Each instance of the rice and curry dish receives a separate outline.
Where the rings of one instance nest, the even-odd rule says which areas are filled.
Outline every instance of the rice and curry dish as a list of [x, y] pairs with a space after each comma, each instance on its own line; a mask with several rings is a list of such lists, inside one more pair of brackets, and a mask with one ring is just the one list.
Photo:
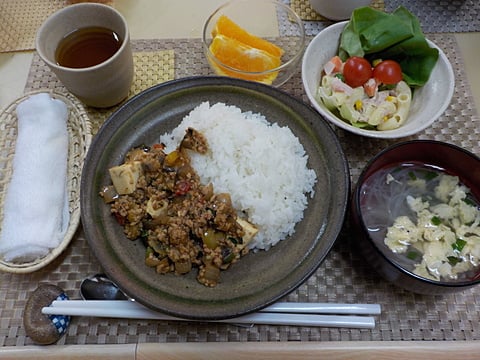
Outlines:
[[203, 185], [190, 163], [187, 149], [201, 153], [207, 152], [207, 144], [205, 138], [195, 130], [189, 127], [178, 149], [166, 154], [162, 144], [156, 144], [150, 147], [135, 148], [127, 153], [124, 164], [109, 169], [114, 188], [118, 196], [109, 197], [110, 187], [101, 192], [105, 200], [111, 203], [111, 212], [122, 226], [127, 237], [132, 240], [141, 238], [147, 246], [145, 264], [156, 269], [157, 273], [169, 273], [184, 274], [190, 272], [193, 266], [199, 267], [198, 281], [207, 286], [215, 286], [219, 281], [220, 269], [225, 270], [247, 252], [246, 244], [250, 241], [257, 231], [254, 226], [237, 216], [228, 193], [214, 194], [213, 184]]
[[[219, 103], [212, 106], [204, 102], [192, 111], [172, 133], [162, 135], [159, 142], [151, 146], [140, 146], [130, 150], [126, 155], [123, 163], [108, 170], [113, 184], [105, 187], [100, 194], [106, 203], [110, 204], [112, 214], [123, 228], [126, 237], [131, 240], [141, 239], [146, 246], [145, 264], [156, 269], [159, 274], [185, 274], [198, 267], [197, 281], [206, 286], [213, 287], [219, 283], [221, 271], [227, 269], [250, 251], [266, 250], [293, 233], [295, 224], [303, 218], [303, 211], [307, 205], [306, 193], [313, 195], [313, 186], [316, 180], [315, 172], [307, 168], [307, 157], [299, 141], [288, 128], [268, 123], [260, 114], [242, 113], [238, 108]], [[258, 174], [268, 185], [268, 189], [259, 181]], [[272, 146], [271, 141], [276, 141], [278, 146]]]

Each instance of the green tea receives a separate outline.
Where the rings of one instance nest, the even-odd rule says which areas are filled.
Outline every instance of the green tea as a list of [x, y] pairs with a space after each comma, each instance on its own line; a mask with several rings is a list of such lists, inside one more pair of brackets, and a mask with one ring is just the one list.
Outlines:
[[121, 46], [123, 40], [113, 31], [103, 27], [86, 27], [75, 30], [64, 37], [60, 42], [55, 53], [55, 59], [58, 65], [71, 68], [85, 68], [97, 65], [107, 60], [115, 54]]

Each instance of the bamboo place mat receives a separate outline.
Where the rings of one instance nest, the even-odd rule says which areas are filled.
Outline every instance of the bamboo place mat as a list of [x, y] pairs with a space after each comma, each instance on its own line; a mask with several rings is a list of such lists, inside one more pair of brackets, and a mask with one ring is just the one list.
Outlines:
[[[49, 15], [62, 8], [75, 3], [84, 2], [81, 0], [32, 0], [26, 1], [4, 0], [0, 0], [0, 52], [22, 51], [34, 49], [34, 43], [37, 30]], [[113, 0], [88, 1], [91, 2], [97, 2], [112, 5]]]
[[[240, 327], [228, 324], [74, 317], [66, 334], [59, 340], [58, 345], [203, 342], [279, 342], [304, 341], [343, 342], [426, 340], [445, 341], [480, 340], [480, 287], [445, 296], [430, 296], [418, 295], [401, 289], [383, 280], [351, 246], [356, 240], [347, 222], [335, 246], [315, 273], [298, 288], [286, 297], [284, 301], [303, 302], [377, 303], [382, 306], [382, 314], [377, 317], [375, 329], [357, 329], [258, 325], [251, 327]], [[406, 139], [382, 140], [359, 137], [339, 129], [335, 129], [349, 162], [353, 186], [367, 161], [384, 148], [396, 142], [412, 139], [433, 139], [456, 144], [480, 155], [480, 122], [463, 68], [463, 62], [454, 36], [449, 34], [432, 34], [428, 37], [444, 50], [453, 65], [456, 80], [454, 97], [446, 112], [430, 127], [419, 134]], [[34, 273], [21, 275], [8, 273], [0, 273], [0, 346], [17, 346], [32, 345], [31, 339], [26, 336], [22, 321], [23, 309], [28, 298], [41, 282], [53, 283], [64, 289], [71, 299], [80, 299], [79, 288], [83, 278], [102, 271], [101, 265], [91, 253], [81, 226], [71, 244], [63, 254], [48, 266]], [[170, 50], [175, 51], [174, 78], [196, 75], [213, 75], [202, 53], [201, 41], [195, 39], [133, 41], [136, 51], [158, 51]], [[57, 82], [36, 55], [31, 66], [25, 91], [32, 91], [39, 87], [57, 87]], [[306, 101], [299, 70], [281, 89], [301, 100]]]
[[[476, 0], [452, 0], [448, 1], [428, 0], [372, 0], [372, 7], [389, 12], [394, 11], [398, 6], [403, 5], [419, 18], [422, 28], [425, 33], [442, 33], [469, 32], [480, 31], [480, 1]], [[290, 5], [305, 22], [305, 26], [307, 35], [314, 35], [332, 23], [321, 16], [312, 9], [308, 0], [290, 0]]]

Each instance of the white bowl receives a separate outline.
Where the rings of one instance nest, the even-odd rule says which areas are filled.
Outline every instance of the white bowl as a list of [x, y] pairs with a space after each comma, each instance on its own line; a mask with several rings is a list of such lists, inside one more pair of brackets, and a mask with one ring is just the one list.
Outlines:
[[348, 21], [343, 21], [327, 27], [314, 37], [307, 47], [302, 61], [302, 80], [305, 91], [312, 105], [322, 116], [335, 125], [350, 132], [367, 137], [389, 139], [406, 137], [418, 133], [426, 128], [439, 118], [449, 105], [454, 91], [455, 80], [452, 67], [443, 51], [432, 42], [427, 39], [429, 46], [439, 49], [439, 57], [428, 81], [425, 85], [415, 91], [413, 97], [409, 115], [405, 123], [397, 129], [381, 131], [377, 130], [368, 130], [355, 127], [338, 117], [328, 110], [322, 102], [316, 99], [316, 95], [324, 66], [331, 58], [337, 54], [341, 32]]

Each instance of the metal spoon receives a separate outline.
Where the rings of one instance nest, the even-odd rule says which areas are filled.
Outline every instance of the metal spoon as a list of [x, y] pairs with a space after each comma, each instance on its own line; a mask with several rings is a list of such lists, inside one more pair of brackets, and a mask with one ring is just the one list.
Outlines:
[[119, 289], [116, 284], [111, 281], [106, 275], [102, 274], [96, 274], [83, 280], [80, 286], [80, 292], [82, 299], [87, 300], [132, 300]]
[[[80, 286], [80, 293], [83, 300], [127, 300], [136, 301], [129, 297], [120, 290], [117, 285], [113, 282], [104, 274], [97, 274], [86, 278], [83, 280]], [[232, 324], [241, 327], [250, 328], [254, 326], [254, 324], [237, 324]]]
[[[81, 297], [85, 300], [125, 300], [136, 301], [129, 297], [119, 289], [117, 285], [113, 282], [104, 274], [96, 274], [83, 280], [80, 286]], [[232, 325], [249, 328], [255, 325], [252, 323], [235, 323], [234, 319], [232, 319]], [[286, 309], [279, 309], [275, 310], [273, 309], [267, 312], [277, 312], [281, 313]], [[349, 311], [348, 314], [367, 314], [367, 312], [362, 311], [357, 313]], [[313, 312], [306, 311], [305, 309], [304, 315]], [[377, 314], [377, 312], [368, 312], [368, 314]], [[378, 306], [378, 315], [380, 310], [379, 304]], [[290, 308], [287, 312], [293, 312]], [[351, 311], [350, 306], [347, 306]], [[294, 313], [300, 311], [293, 311]]]

